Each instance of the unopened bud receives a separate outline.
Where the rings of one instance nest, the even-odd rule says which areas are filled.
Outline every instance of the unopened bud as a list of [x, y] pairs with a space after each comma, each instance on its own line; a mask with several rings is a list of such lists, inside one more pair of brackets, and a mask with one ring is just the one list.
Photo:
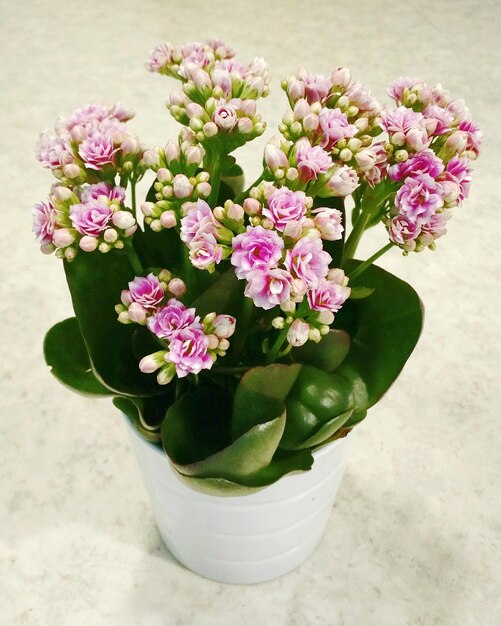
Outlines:
[[172, 278], [168, 284], [168, 290], [177, 298], [182, 297], [186, 292], [186, 284], [182, 279], [178, 278]]

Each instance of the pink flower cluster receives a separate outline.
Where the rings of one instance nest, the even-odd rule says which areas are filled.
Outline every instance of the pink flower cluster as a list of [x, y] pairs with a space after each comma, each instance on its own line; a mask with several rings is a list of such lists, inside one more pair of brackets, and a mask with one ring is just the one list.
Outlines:
[[121, 294], [121, 303], [115, 307], [121, 323], [129, 323], [133, 322], [145, 325], [158, 339], [166, 345], [165, 349], [144, 357], [139, 364], [141, 371], [150, 373], [158, 371], [157, 378], [159, 384], [167, 384], [175, 375], [181, 379], [189, 374], [198, 374], [202, 369], [211, 369], [218, 356], [224, 356], [229, 346], [228, 338], [234, 333], [236, 321], [232, 316], [209, 314], [201, 321], [194, 308], [187, 308], [178, 298], [184, 294], [186, 287], [179, 278], [173, 278], [169, 270], [162, 270], [157, 278], [152, 272], [145, 277], [136, 277]]
[[470, 161], [477, 158], [483, 134], [470, 118], [469, 112], [462, 101], [452, 100], [440, 86], [430, 87], [424, 82], [402, 77], [390, 86], [389, 93], [398, 106], [394, 109], [383, 113], [382, 127], [388, 134], [388, 176], [397, 186], [395, 204], [386, 221], [390, 240], [407, 251], [419, 251], [427, 247], [434, 247], [436, 239], [446, 233], [446, 223], [449, 218], [448, 211], [468, 197], [471, 180], [471, 170]]
[[133, 114], [127, 110], [120, 104], [109, 106], [95, 103], [76, 110], [69, 117], [61, 119], [53, 132], [46, 132], [41, 135], [37, 146], [36, 155], [43, 166], [52, 170], [53, 174], [67, 186], [71, 187], [83, 183], [89, 178], [94, 179], [101, 172], [115, 171], [122, 172], [128, 162], [135, 164], [140, 159], [141, 147], [138, 138], [128, 130], [125, 122], [132, 118]]
[[233, 51], [222, 42], [217, 40], [211, 40], [204, 44], [196, 43], [181, 47], [163, 44], [154, 49], [147, 64], [148, 70], [172, 76], [183, 81], [182, 91], [172, 94], [168, 104], [171, 113], [176, 120], [190, 127], [196, 134], [196, 139], [202, 143], [217, 141], [229, 151], [260, 135], [266, 127], [257, 113], [255, 99], [269, 95], [269, 76], [266, 63], [261, 59], [255, 59], [250, 65], [244, 65], [235, 59]]
[[124, 239], [132, 236], [137, 227], [133, 213], [124, 207], [125, 191], [122, 187], [113, 187], [108, 183], [102, 182], [73, 190], [59, 185], [54, 186], [48, 202], [36, 204], [33, 208], [33, 229], [43, 252], [48, 253], [56, 251], [56, 256], [72, 261], [79, 249], [90, 253], [97, 249], [105, 254], [113, 248], [124, 248]]

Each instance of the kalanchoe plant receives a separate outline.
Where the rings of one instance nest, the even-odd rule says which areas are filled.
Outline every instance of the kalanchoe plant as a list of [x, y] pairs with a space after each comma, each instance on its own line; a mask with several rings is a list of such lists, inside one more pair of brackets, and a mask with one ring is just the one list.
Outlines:
[[[422, 324], [422, 305], [412, 287], [372, 263], [395, 246], [406, 254], [434, 248], [452, 211], [469, 195], [472, 161], [477, 157], [482, 136], [462, 101], [452, 99], [439, 87], [408, 78], [395, 80], [388, 91], [395, 105], [383, 109], [365, 86], [352, 80], [349, 70], [340, 66], [328, 77], [299, 70], [281, 83], [290, 105], [279, 127], [280, 134], [265, 145], [262, 176], [244, 192], [242, 172], [231, 152], [265, 131], [255, 102], [269, 93], [269, 76], [263, 59], [242, 65], [227, 45], [214, 40], [178, 47], [163, 43], [152, 52], [146, 68], [181, 81], [182, 90], [170, 96], [167, 109], [183, 127], [176, 142], [145, 150], [125, 123], [133, 117], [123, 106], [88, 105], [58, 123], [53, 133], [42, 134], [36, 156], [57, 177], [47, 201], [33, 207], [34, 231], [43, 251], [62, 257], [76, 316], [54, 326], [45, 337], [45, 355], [54, 375], [75, 391], [100, 396], [109, 395], [144, 437], [163, 448], [182, 479], [195, 488], [215, 493], [242, 494], [269, 485], [290, 471], [310, 469], [313, 449], [350, 432], [393, 383], [416, 345]], [[356, 260], [357, 245], [365, 232], [379, 223], [387, 230], [389, 242], [365, 261]], [[151, 171], [155, 179], [143, 203], [136, 203], [136, 183]], [[348, 238], [344, 198], [353, 197], [352, 226]]]

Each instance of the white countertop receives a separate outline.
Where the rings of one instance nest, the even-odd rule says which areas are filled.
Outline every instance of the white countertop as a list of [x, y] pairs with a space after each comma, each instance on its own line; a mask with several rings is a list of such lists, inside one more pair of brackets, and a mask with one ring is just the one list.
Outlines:
[[[500, 364], [500, 210], [499, 105], [501, 54], [498, 29], [501, 9], [499, 2], [361, 1], [304, 3], [284, 0], [269, 2], [97, 2], [1, 2], [2, 94], [1, 172], [2, 226], [0, 235], [3, 273], [0, 454], [2, 510], [0, 521], [0, 625], [18, 626], [499, 626], [501, 619]], [[353, 452], [324, 540], [311, 559], [290, 575], [262, 585], [235, 588], [202, 579], [179, 566], [160, 543], [120, 415], [109, 402], [84, 399], [65, 390], [48, 374], [40, 351], [45, 330], [72, 312], [59, 261], [41, 256], [31, 234], [31, 205], [45, 198], [53, 179], [32, 158], [37, 135], [58, 117], [89, 101], [124, 101], [138, 112], [131, 125], [146, 144], [161, 144], [176, 134], [176, 126], [162, 104], [175, 83], [142, 69], [149, 50], [163, 39], [181, 43], [217, 35], [238, 50], [243, 61], [258, 55], [268, 59], [273, 75], [273, 94], [258, 106], [270, 125], [265, 138], [240, 151], [250, 179], [259, 171], [261, 149], [287, 107], [279, 80], [300, 65], [321, 73], [344, 63], [384, 101], [384, 86], [399, 75], [414, 75], [442, 84], [466, 101], [487, 136], [475, 173], [470, 200], [456, 212], [436, 252], [403, 258], [394, 250], [380, 263], [415, 286], [427, 310], [423, 338], [396, 385], [354, 433]], [[379, 232], [366, 252], [377, 250], [385, 235]]]

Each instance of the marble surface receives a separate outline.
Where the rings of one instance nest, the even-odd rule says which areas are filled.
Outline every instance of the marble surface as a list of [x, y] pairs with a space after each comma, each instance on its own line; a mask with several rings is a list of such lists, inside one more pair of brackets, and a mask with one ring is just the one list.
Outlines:
[[[0, 252], [2, 256], [1, 409], [0, 624], [7, 626], [248, 626], [499, 626], [501, 622], [501, 561], [500, 426], [499, 227], [499, 100], [501, 59], [498, 28], [501, 6], [498, 2], [407, 0], [304, 2], [282, 0], [249, 2], [68, 1], [0, 2], [2, 123], [0, 158], [2, 211]], [[320, 73], [344, 63], [383, 100], [386, 82], [400, 75], [415, 75], [444, 84], [452, 93], [465, 98], [488, 137], [477, 167], [470, 201], [455, 215], [437, 252], [403, 258], [394, 250], [381, 263], [415, 285], [427, 308], [424, 337], [398, 382], [355, 433], [352, 458], [323, 542], [309, 561], [288, 576], [259, 586], [231, 587], [199, 578], [178, 565], [160, 543], [121, 418], [109, 402], [82, 398], [66, 391], [47, 372], [40, 349], [46, 328], [72, 313], [61, 267], [55, 258], [41, 257], [31, 235], [30, 206], [45, 197], [52, 178], [32, 158], [36, 135], [58, 116], [90, 100], [124, 101], [139, 112], [132, 125], [146, 144], [162, 143], [177, 131], [163, 104], [172, 82], [145, 72], [142, 63], [152, 46], [165, 39], [182, 42], [218, 35], [238, 49], [243, 60], [264, 56], [273, 70], [273, 94], [259, 106], [273, 130], [286, 106], [278, 81], [301, 64]], [[258, 172], [262, 140], [239, 152], [250, 179]], [[366, 252], [379, 248], [384, 234], [376, 233]]]

